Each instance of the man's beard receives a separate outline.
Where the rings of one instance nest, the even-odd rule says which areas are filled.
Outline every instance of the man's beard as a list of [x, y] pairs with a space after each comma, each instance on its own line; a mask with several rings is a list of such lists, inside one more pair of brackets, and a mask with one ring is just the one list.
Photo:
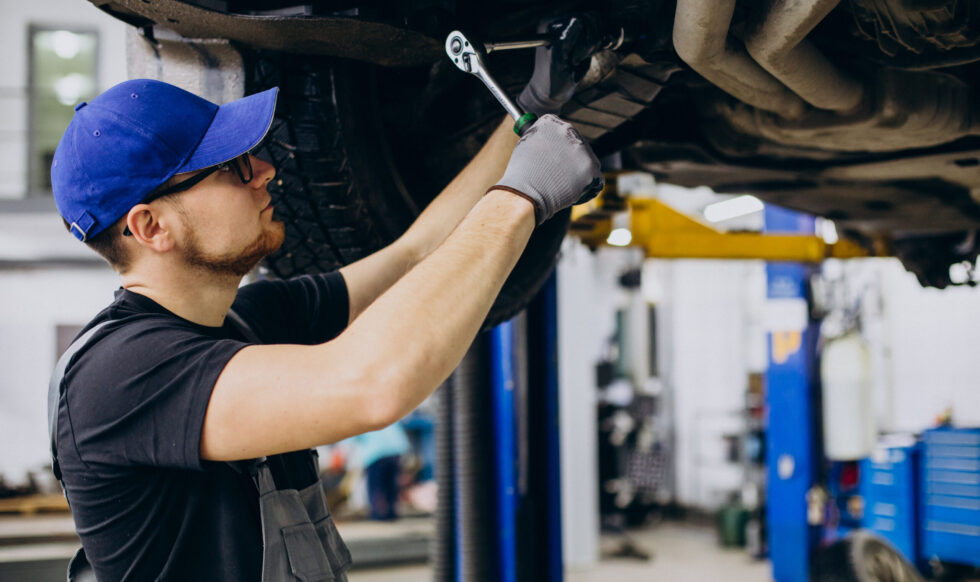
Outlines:
[[190, 230], [191, 234], [186, 243], [184, 250], [184, 257], [189, 265], [205, 270], [216, 275], [231, 275], [242, 277], [249, 273], [264, 257], [279, 249], [284, 240], [284, 225], [278, 221], [273, 221], [256, 239], [245, 248], [236, 254], [218, 255], [209, 254], [201, 250], [197, 239]]

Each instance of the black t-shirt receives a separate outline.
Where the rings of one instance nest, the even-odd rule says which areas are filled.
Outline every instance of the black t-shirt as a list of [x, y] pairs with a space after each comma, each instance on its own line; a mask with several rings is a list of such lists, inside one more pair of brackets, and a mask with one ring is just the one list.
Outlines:
[[[227, 318], [223, 328], [201, 326], [178, 317], [145, 296], [121, 289], [113, 302], [86, 327], [111, 319], [73, 358], [66, 371], [58, 416], [58, 450], [63, 479], [78, 534], [100, 582], [165, 580], [184, 581], [259, 581], [261, 577], [262, 543], [256, 488], [250, 480], [224, 463], [202, 461], [199, 454], [203, 421], [213, 386], [229, 359], [249, 343]], [[340, 273], [254, 283], [241, 288], [232, 308], [265, 343], [316, 344], [331, 340], [346, 327], [349, 311], [347, 289]], [[277, 479], [301, 486], [315, 478], [306, 454], [277, 456]]]

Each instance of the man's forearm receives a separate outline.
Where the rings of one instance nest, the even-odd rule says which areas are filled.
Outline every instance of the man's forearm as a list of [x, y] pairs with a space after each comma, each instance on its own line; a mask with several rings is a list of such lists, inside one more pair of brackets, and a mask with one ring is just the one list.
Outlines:
[[350, 301], [350, 322], [354, 321], [363, 310], [422, 259], [434, 251], [448, 236], [485, 193], [503, 174], [517, 139], [508, 117], [496, 130], [478, 154], [425, 210], [404, 235], [390, 245], [361, 260], [346, 266], [340, 270], [348, 286]]
[[399, 240], [407, 248], [411, 249], [416, 261], [430, 254], [442, 243], [485, 193], [503, 174], [518, 138], [512, 128], [514, 123], [507, 116], [473, 159], [428, 206]]
[[520, 256], [534, 228], [534, 211], [529, 202], [508, 192], [494, 191], [477, 204], [448, 239], [380, 297], [334, 342], [370, 347], [372, 354], [385, 354], [385, 360], [371, 364], [380, 376], [373, 384], [384, 394], [378, 394], [379, 401], [392, 405], [393, 420], [409, 412], [450, 374], [474, 339], [504, 282]]

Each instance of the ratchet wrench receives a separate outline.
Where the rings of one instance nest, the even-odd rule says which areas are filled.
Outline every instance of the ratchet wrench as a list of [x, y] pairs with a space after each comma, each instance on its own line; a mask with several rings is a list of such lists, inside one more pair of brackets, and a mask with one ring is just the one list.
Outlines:
[[523, 111], [503, 90], [488, 71], [483, 61], [480, 50], [471, 43], [461, 31], [453, 31], [447, 37], [445, 47], [448, 56], [460, 70], [474, 75], [482, 81], [511, 117], [515, 120], [514, 131], [519, 135], [523, 135], [538, 118], [535, 114]]

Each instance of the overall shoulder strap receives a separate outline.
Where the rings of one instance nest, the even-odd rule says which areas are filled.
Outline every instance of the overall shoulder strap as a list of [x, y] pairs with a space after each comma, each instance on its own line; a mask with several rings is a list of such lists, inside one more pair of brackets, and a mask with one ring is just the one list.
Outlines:
[[59, 405], [63, 392], [63, 379], [68, 365], [75, 354], [88, 343], [99, 330], [112, 320], [107, 320], [95, 325], [72, 343], [58, 360], [49, 382], [48, 399], [48, 425], [52, 456], [52, 468], [56, 478], [61, 481], [61, 474], [57, 451], [57, 424]]

